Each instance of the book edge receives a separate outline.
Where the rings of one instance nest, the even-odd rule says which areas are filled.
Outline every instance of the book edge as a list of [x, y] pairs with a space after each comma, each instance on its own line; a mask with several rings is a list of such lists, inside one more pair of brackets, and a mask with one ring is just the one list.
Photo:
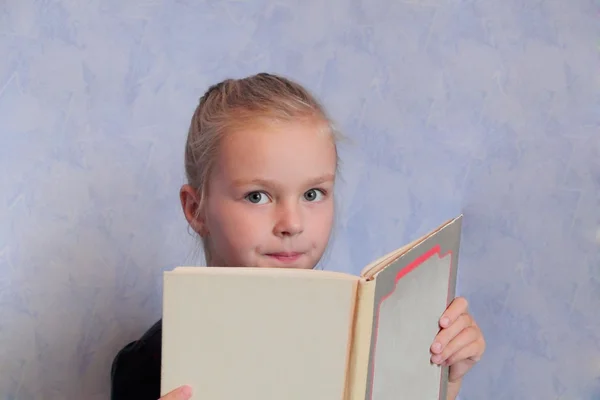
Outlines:
[[397, 249], [392, 251], [370, 263], [361, 270], [360, 276], [370, 280], [374, 279], [377, 274], [398, 259], [430, 238], [457, 222], [461, 222], [464, 214], [459, 214], [458, 216], [448, 220], [443, 223], [436, 228], [407, 244]]
[[369, 364], [372, 335], [372, 323], [374, 315], [374, 298], [376, 282], [363, 279], [358, 281], [356, 306], [352, 331], [351, 351], [350, 356], [347, 382], [348, 392], [344, 399], [351, 400], [364, 400], [366, 395]]
[[194, 274], [217, 275], [257, 276], [287, 277], [303, 277], [310, 273], [312, 277], [324, 278], [328, 279], [358, 280], [362, 277], [353, 274], [337, 271], [309, 269], [283, 268], [235, 267], [205, 266], [178, 266], [170, 270], [164, 271], [165, 276], [176, 274]]

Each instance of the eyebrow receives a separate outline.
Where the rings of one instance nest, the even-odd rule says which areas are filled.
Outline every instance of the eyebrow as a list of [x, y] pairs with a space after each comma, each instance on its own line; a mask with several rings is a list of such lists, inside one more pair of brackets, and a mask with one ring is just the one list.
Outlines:
[[[232, 182], [236, 186], [255, 185], [269, 187], [275, 187], [279, 185], [273, 181], [266, 179], [257, 178], [255, 179], [237, 179]], [[334, 174], [326, 174], [321, 176], [307, 181], [307, 186], [313, 186], [325, 183], [334, 181]]]

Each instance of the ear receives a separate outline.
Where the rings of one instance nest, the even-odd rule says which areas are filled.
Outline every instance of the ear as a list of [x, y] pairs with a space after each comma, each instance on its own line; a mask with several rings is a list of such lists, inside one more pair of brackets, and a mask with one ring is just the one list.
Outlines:
[[201, 195], [193, 187], [188, 184], [181, 186], [180, 193], [180, 199], [183, 211], [186, 219], [191, 228], [202, 237], [208, 236], [208, 230], [206, 226], [205, 218], [202, 206]]

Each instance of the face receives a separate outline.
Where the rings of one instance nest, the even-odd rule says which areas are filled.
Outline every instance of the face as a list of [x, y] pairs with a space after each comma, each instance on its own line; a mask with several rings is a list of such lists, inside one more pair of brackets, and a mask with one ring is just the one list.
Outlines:
[[228, 134], [222, 143], [214, 170], [210, 179], [207, 197], [201, 214], [203, 229], [209, 240], [213, 266], [234, 266], [312, 268], [318, 263], [327, 246], [331, 231], [334, 213], [333, 189], [336, 169], [336, 152], [330, 136], [321, 130], [319, 125], [307, 124], [268, 125], [235, 132]]

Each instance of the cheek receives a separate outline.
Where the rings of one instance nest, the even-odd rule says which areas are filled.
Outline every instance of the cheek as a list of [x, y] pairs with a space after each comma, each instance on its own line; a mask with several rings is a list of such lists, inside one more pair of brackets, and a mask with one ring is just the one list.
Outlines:
[[207, 219], [210, 234], [216, 246], [220, 244], [232, 249], [242, 250], [246, 248], [254, 247], [254, 245], [264, 234], [264, 218], [257, 214], [257, 210], [251, 210], [244, 206], [236, 203], [230, 204], [224, 203], [220, 206], [214, 207], [211, 211], [212, 218]]
[[318, 209], [312, 210], [311, 215], [312, 217], [310, 223], [315, 239], [318, 239], [317, 247], [325, 247], [328, 241], [332, 230], [334, 219], [334, 212], [333, 203], [329, 204], [324, 204], [320, 207]]

